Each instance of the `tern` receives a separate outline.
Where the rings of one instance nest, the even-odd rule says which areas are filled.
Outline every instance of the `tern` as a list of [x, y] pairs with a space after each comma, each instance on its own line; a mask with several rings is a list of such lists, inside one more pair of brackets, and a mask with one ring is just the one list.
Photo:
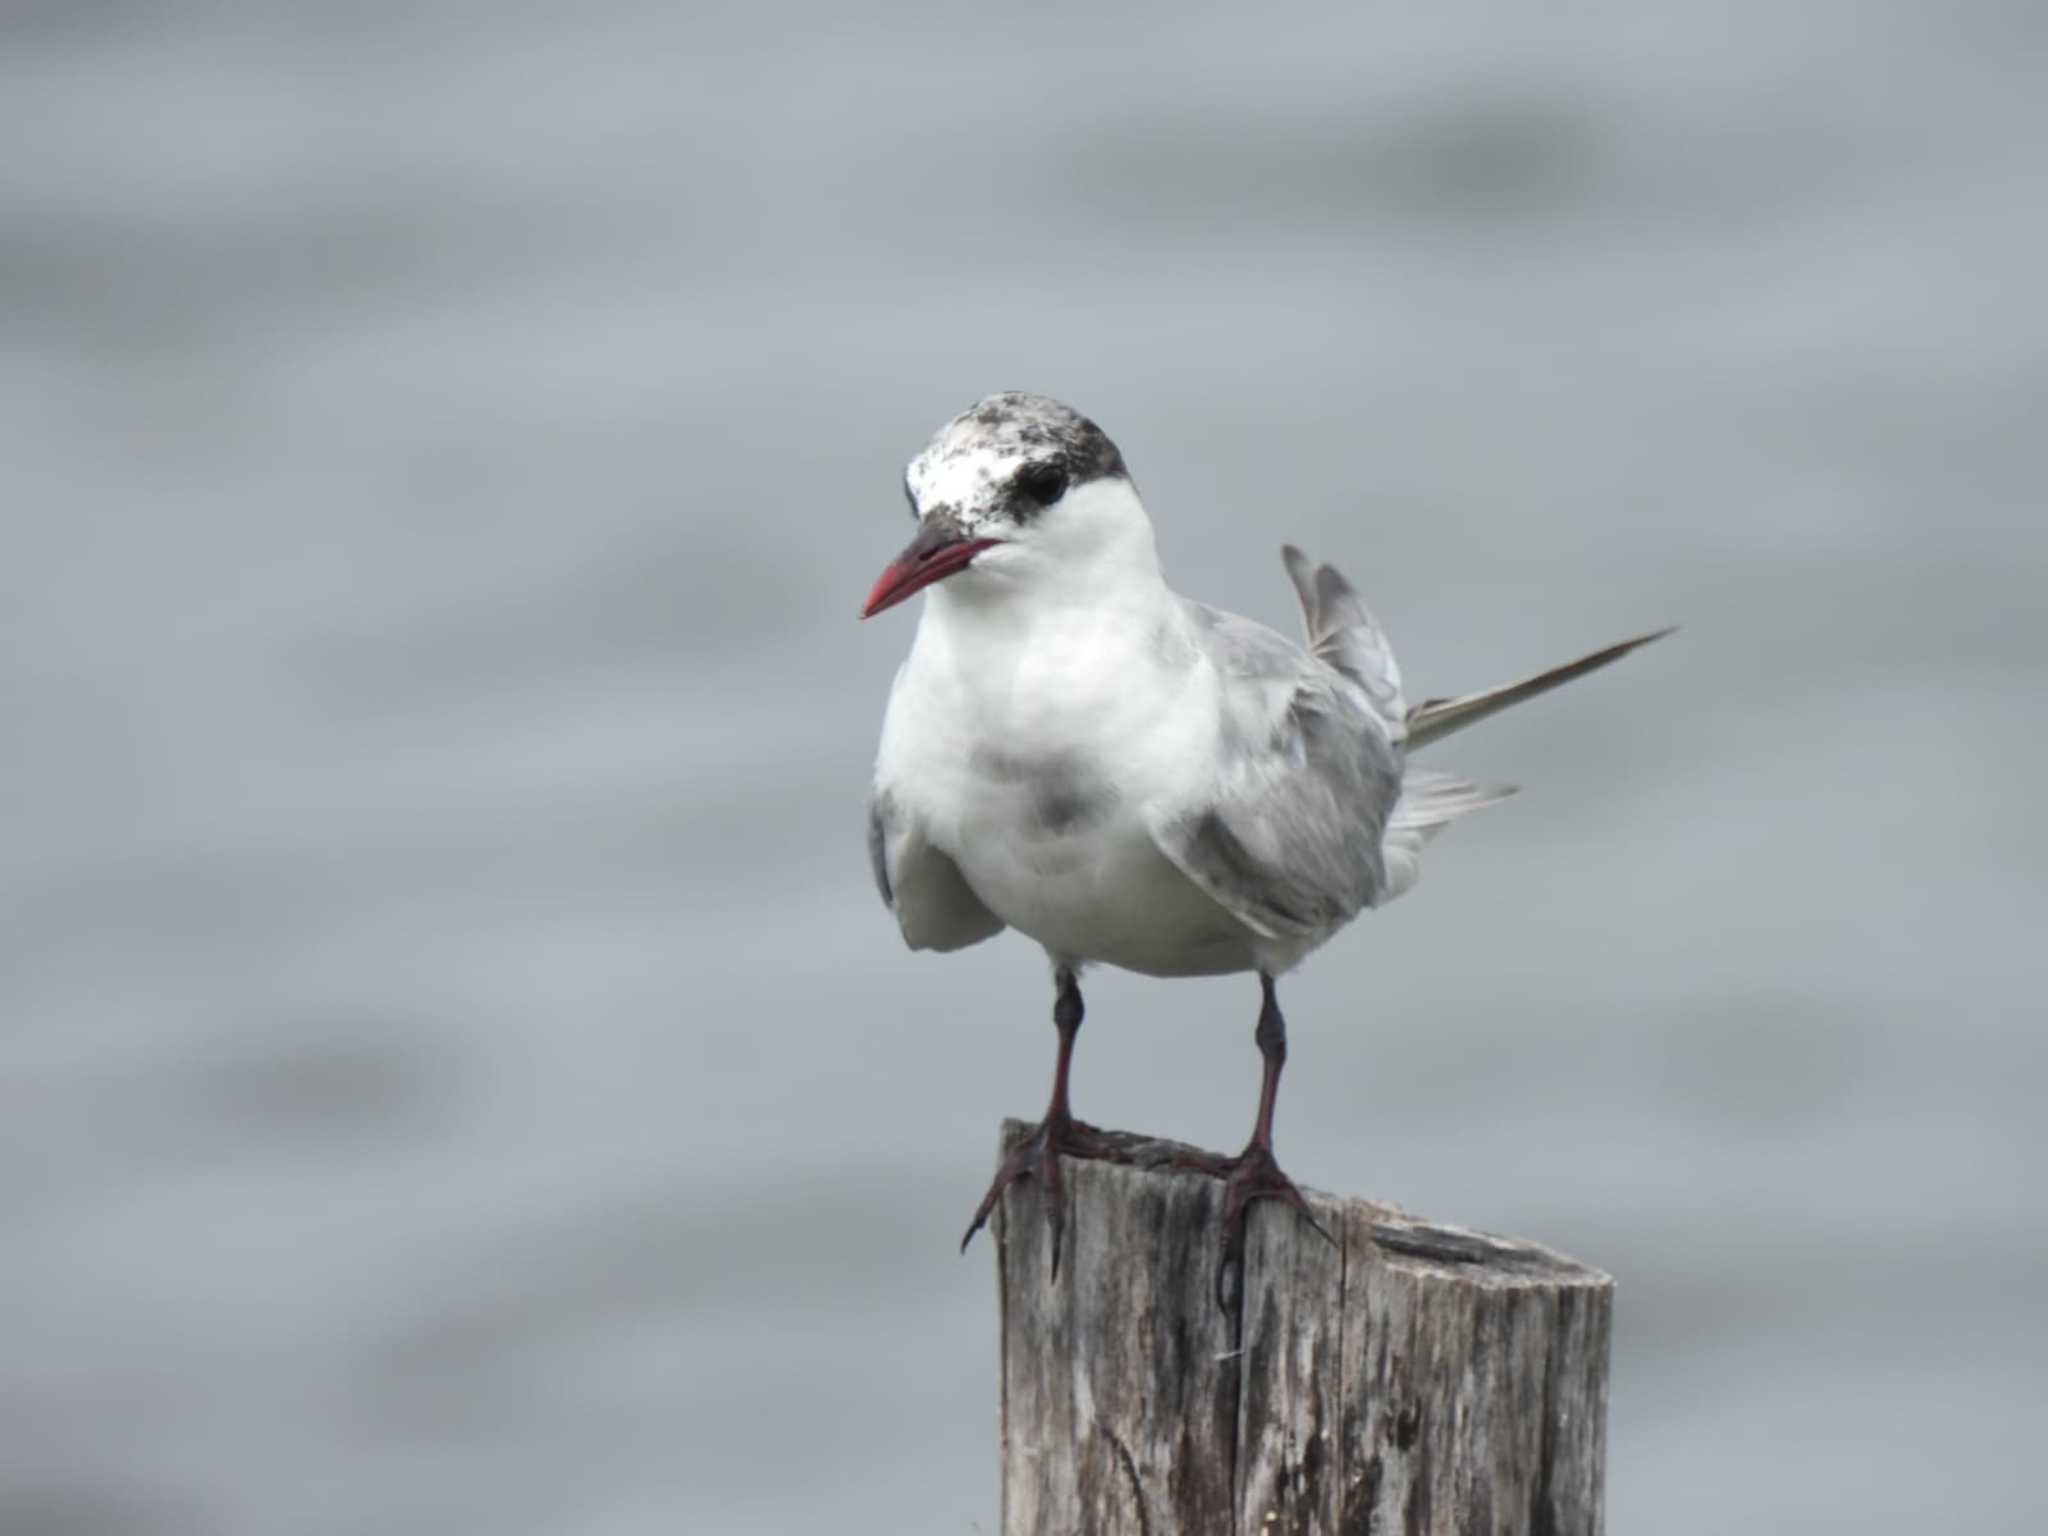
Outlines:
[[1616, 660], [1670, 630], [1641, 635], [1498, 689], [1408, 704], [1390, 644], [1344, 576], [1286, 546], [1282, 556], [1303, 608], [1307, 644], [1173, 593], [1161, 575], [1152, 525], [1117, 446], [1087, 417], [1044, 395], [993, 394], [944, 425], [907, 466], [905, 485], [917, 534], [872, 587], [863, 619], [926, 592], [912, 647], [889, 694], [867, 815], [874, 880], [911, 950], [954, 951], [1012, 928], [1041, 944], [1051, 963], [1058, 1044], [1050, 1102], [1038, 1126], [1008, 1152], [962, 1238], [963, 1250], [1014, 1180], [1042, 1181], [1056, 1275], [1065, 1214], [1058, 1158], [1110, 1156], [1104, 1135], [1071, 1114], [1068, 1077], [1084, 1011], [1079, 978], [1090, 963], [1166, 978], [1256, 973], [1263, 994], [1254, 1032], [1263, 1070], [1253, 1133], [1239, 1156], [1200, 1164], [1223, 1179], [1224, 1264], [1241, 1257], [1246, 1207], [1262, 1197], [1309, 1209], [1273, 1152], [1274, 1106], [1288, 1046], [1276, 981], [1357, 916], [1414, 886], [1424, 846], [1450, 822], [1514, 792], [1411, 766], [1408, 755], [1441, 737]]

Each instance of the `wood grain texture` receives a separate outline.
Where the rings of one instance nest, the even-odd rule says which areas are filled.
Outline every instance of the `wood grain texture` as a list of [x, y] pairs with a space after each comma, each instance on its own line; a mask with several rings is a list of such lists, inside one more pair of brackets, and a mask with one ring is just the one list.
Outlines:
[[[1329, 1243], [1291, 1211], [1265, 1202], [1252, 1210], [1244, 1270], [1225, 1309], [1213, 1293], [1220, 1252], [1220, 1185], [1207, 1175], [1174, 1167], [1179, 1144], [1118, 1134], [1116, 1161], [1063, 1161], [1069, 1221], [1062, 1273], [1050, 1275], [1050, 1242], [1038, 1185], [1024, 1180], [1007, 1191], [994, 1223], [1002, 1312], [1002, 1471], [1004, 1536], [1589, 1536], [1600, 1531], [1612, 1280], [1542, 1247], [1426, 1223], [1385, 1205], [1309, 1195]], [[1010, 1121], [1003, 1145], [1028, 1128]]]

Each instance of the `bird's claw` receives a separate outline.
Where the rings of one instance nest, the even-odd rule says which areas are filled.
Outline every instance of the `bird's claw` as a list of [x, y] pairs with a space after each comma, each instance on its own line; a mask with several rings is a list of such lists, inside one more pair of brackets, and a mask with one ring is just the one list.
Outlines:
[[1011, 1146], [972, 1218], [960, 1244], [963, 1254], [974, 1236], [988, 1221], [1007, 1188], [1021, 1178], [1036, 1177], [1044, 1188], [1044, 1205], [1051, 1235], [1051, 1274], [1058, 1278], [1065, 1225], [1064, 1189], [1059, 1167], [1059, 1157], [1099, 1158], [1109, 1155], [1109, 1149], [1096, 1129], [1065, 1115], [1048, 1115], [1039, 1125]]
[[1174, 1166], [1194, 1169], [1224, 1180], [1223, 1243], [1214, 1288], [1219, 1309], [1231, 1311], [1228, 1280], [1233, 1273], [1242, 1276], [1248, 1207], [1257, 1199], [1275, 1199], [1294, 1208], [1317, 1234], [1334, 1246], [1336, 1241], [1318, 1220], [1298, 1186], [1280, 1168], [1270, 1146], [1255, 1140], [1233, 1159], [1197, 1153], [1177, 1157]]

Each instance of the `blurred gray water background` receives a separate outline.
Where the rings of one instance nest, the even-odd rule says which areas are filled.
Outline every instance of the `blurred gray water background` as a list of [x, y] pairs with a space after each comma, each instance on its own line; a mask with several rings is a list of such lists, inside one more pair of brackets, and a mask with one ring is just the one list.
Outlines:
[[[1418, 692], [1478, 686], [1672, 619], [1682, 638], [1441, 750], [1441, 761], [1526, 793], [1439, 843], [1420, 891], [1339, 939], [1294, 982], [1284, 1152], [1304, 1180], [1559, 1244], [1620, 1276], [1609, 1505], [1615, 1532], [2041, 1530], [2043, 1406], [2043, 815], [2046, 10], [2016, 3], [1357, 9], [454, 4], [14, 5], [0, 47], [0, 427], [5, 951], [0, 1063], [0, 1531], [22, 1533], [993, 1531], [996, 1352], [989, 1250], [953, 1256], [1004, 1115], [1040, 1106], [1052, 1047], [1041, 959], [1014, 937], [945, 960], [906, 954], [868, 884], [860, 814], [875, 730], [913, 615], [855, 625], [859, 596], [906, 535], [899, 467], [943, 418], [997, 387], [1069, 397], [1121, 441], [1181, 589], [1292, 629], [1282, 539], [1339, 562], [1370, 593]], [[1234, 1147], [1253, 1108], [1253, 986], [1098, 977], [1076, 1093], [1091, 1118]]]

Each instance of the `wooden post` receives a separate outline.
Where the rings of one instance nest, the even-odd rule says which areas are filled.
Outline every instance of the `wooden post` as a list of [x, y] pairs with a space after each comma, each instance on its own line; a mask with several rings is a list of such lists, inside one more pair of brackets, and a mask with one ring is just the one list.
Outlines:
[[[1291, 1210], [1267, 1201], [1254, 1205], [1234, 1305], [1220, 1308], [1213, 1288], [1221, 1250], [1219, 1181], [1169, 1166], [1182, 1146], [1119, 1133], [1117, 1161], [1062, 1161], [1069, 1220], [1060, 1275], [1053, 1279], [1041, 1188], [1027, 1179], [1006, 1192], [995, 1225], [1001, 1311], [1003, 1536], [1484, 1536], [1592, 1536], [1600, 1531], [1612, 1280], [1547, 1248], [1431, 1224], [1362, 1200], [1308, 1196], [1334, 1243], [1327, 1243]], [[1009, 1121], [1004, 1144], [1028, 1128]]]

